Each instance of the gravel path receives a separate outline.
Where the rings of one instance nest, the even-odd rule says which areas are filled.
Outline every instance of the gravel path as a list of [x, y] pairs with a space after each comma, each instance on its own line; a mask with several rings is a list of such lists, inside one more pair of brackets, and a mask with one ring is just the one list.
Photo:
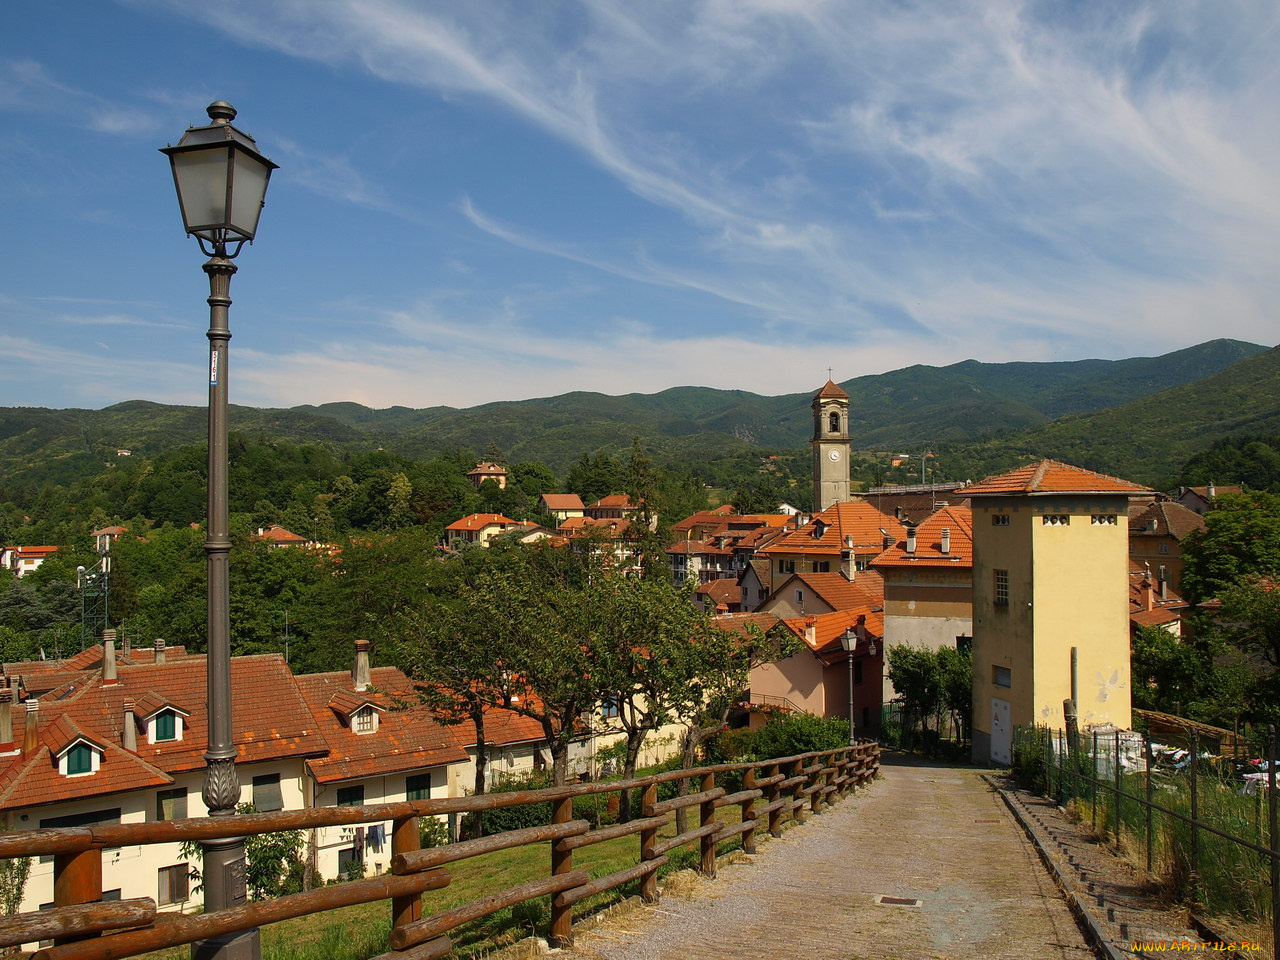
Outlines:
[[[700, 960], [714, 958], [803, 958], [807, 960], [950, 960], [956, 958], [1079, 960], [1093, 958], [1065, 902], [1019, 826], [977, 769], [930, 764], [898, 755], [884, 755], [881, 780], [778, 839], [761, 843], [758, 855], [721, 867], [718, 880], [696, 880], [687, 899], [667, 893], [659, 904], [621, 915], [577, 936], [576, 948], [557, 953], [560, 957], [599, 960]], [[880, 905], [880, 896], [920, 899], [919, 906]]]

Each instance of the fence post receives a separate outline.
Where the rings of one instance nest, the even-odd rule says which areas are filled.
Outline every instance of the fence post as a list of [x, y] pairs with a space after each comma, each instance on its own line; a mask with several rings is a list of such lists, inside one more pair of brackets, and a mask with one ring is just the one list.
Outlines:
[[1053, 766], [1052, 731], [1046, 726], [1044, 729], [1044, 746], [1045, 768], [1046, 783], [1045, 790], [1046, 797], [1052, 801], [1055, 795], [1053, 788]]
[[[420, 844], [419, 824], [416, 816], [394, 819], [391, 841], [392, 856], [419, 850]], [[408, 896], [392, 898], [392, 928], [402, 927], [422, 918], [421, 893]]]
[[[656, 858], [655, 849], [658, 829], [655, 827], [642, 830], [640, 834], [641, 850], [641, 861], [649, 861]], [[647, 903], [654, 903], [658, 902], [657, 871], [653, 869], [642, 878], [640, 889], [642, 900]], [[651, 783], [644, 788], [641, 806], [641, 815], [646, 818], [653, 817], [653, 805], [657, 802], [658, 790], [657, 784]]]
[[1091, 826], [1096, 838], [1097, 814], [1097, 787], [1098, 771], [1097, 767], [1098, 735], [1096, 729], [1092, 733], [1091, 776], [1090, 784], [1091, 788]]
[[[102, 861], [100, 848], [92, 849], [70, 854], [54, 854], [54, 902], [57, 907], [100, 901], [102, 893]], [[87, 935], [82, 934], [61, 938], [55, 938], [55, 945], [73, 942], [98, 936], [96, 933]]]
[[[709, 878], [714, 878], [716, 874], [716, 838], [714, 833], [702, 836], [700, 841], [701, 857], [700, 873]], [[700, 804], [700, 825], [705, 827], [715, 823], [715, 813], [716, 805], [714, 799], [705, 801]], [[715, 775], [707, 772], [702, 779], [701, 791], [709, 791], [715, 789]]]
[[801, 772], [804, 765], [804, 761], [796, 761], [793, 765], [791, 777], [800, 779], [791, 789], [792, 817], [796, 823], [805, 823], [806, 815], [803, 804], [800, 800], [800, 792], [804, 787], [807, 777], [802, 777]]
[[1151, 873], [1152, 854], [1156, 844], [1156, 829], [1155, 816], [1152, 809], [1155, 803], [1152, 798], [1156, 793], [1151, 781], [1151, 735], [1143, 735], [1142, 739], [1144, 751], [1147, 755], [1147, 874]]
[[[768, 830], [772, 838], [779, 838], [781, 834], [781, 808], [773, 807], [770, 811], [768, 817]], [[770, 806], [780, 799], [781, 789], [776, 781], [768, 786], [766, 797]], [[769, 778], [774, 778], [779, 774], [780, 768], [778, 764], [772, 764], [767, 769]]]
[[1121, 768], [1120, 745], [1120, 736], [1118, 728], [1114, 733], [1113, 752], [1113, 799], [1114, 821], [1114, 839], [1118, 849], [1121, 843]]
[[[743, 835], [742, 848], [744, 853], [750, 855], [756, 853], [755, 828], [754, 797], [741, 802], [741, 820], [745, 822], [750, 821], [752, 825]], [[754, 790], [756, 786], [756, 772], [754, 767], [745, 770], [742, 786], [744, 790]]]
[[[572, 945], [572, 905], [557, 906], [553, 896], [551, 908], [551, 919], [550, 942], [553, 947], [567, 947]], [[554, 839], [551, 843], [551, 875], [556, 876], [571, 873], [573, 869], [573, 849], [562, 850]], [[565, 823], [573, 820], [573, 797], [567, 797], [553, 802], [552, 823]]]
[[1191, 740], [1190, 783], [1190, 810], [1191, 850], [1190, 895], [1191, 906], [1194, 910], [1198, 898], [1199, 876], [1199, 866], [1198, 775], [1198, 733], [1193, 730]]
[[1273, 956], [1280, 956], [1280, 841], [1278, 837], [1277, 761], [1276, 742], [1276, 725], [1270, 724], [1268, 730], [1268, 767], [1269, 833], [1270, 867], [1272, 923], [1272, 944]]

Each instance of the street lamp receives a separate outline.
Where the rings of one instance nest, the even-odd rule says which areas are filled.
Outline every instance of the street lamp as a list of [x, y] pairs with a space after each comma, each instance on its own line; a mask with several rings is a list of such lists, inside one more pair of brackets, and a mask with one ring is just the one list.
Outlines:
[[854, 746], [856, 742], [854, 719], [854, 693], [853, 670], [853, 658], [859, 636], [853, 627], [848, 627], [839, 637], [841, 644], [847, 655], [848, 675], [849, 723], [849, 746]]
[[[227, 399], [230, 281], [237, 268], [232, 262], [245, 243], [254, 240], [270, 174], [278, 166], [260, 154], [254, 139], [230, 124], [237, 112], [228, 102], [218, 100], [207, 107], [210, 125], [188, 128], [178, 145], [160, 149], [169, 157], [186, 233], [195, 236], [202, 252], [210, 258], [203, 266], [210, 284], [208, 443], [208, 515], [205, 546], [208, 573], [207, 632], [208, 743], [203, 799], [211, 817], [234, 815], [240, 792], [235, 766], [236, 750], [232, 737], [229, 620], [229, 525], [228, 508]], [[237, 837], [203, 841], [203, 881], [206, 912], [239, 905], [246, 901], [246, 873], [243, 840]], [[255, 929], [192, 944], [192, 960], [256, 960], [260, 955], [260, 936]]]

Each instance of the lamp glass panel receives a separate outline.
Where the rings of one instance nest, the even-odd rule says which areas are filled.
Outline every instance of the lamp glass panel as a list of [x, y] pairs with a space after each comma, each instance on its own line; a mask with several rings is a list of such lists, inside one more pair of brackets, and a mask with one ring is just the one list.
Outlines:
[[225, 223], [227, 152], [224, 148], [173, 154], [173, 163], [187, 231], [194, 232], [196, 227], [207, 227]]
[[238, 150], [234, 154], [234, 173], [232, 206], [230, 224], [235, 232], [247, 239], [252, 239], [255, 234], [267, 186], [270, 168], [259, 160]]

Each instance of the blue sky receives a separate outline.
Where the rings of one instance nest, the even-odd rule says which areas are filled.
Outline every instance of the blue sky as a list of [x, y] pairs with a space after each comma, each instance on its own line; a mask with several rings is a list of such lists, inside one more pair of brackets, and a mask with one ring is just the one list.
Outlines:
[[194, 241], [184, 239], [165, 158], [155, 151], [226, 98], [277, 170], [255, 245], [243, 252], [232, 290], [231, 400], [260, 407], [352, 400], [374, 406], [465, 405], [590, 389], [615, 394], [694, 384], [774, 394], [815, 388], [831, 366], [837, 380], [912, 364], [1152, 355], [1222, 336], [1275, 344], [1280, 286], [1280, 6], [1272, 2], [854, 2], [850, 0], [654, 0], [413, 2], [409, 0], [51, 0], [8, 7], [0, 50], [0, 371], [0, 405], [101, 406], [132, 398], [202, 404], [207, 288]]

